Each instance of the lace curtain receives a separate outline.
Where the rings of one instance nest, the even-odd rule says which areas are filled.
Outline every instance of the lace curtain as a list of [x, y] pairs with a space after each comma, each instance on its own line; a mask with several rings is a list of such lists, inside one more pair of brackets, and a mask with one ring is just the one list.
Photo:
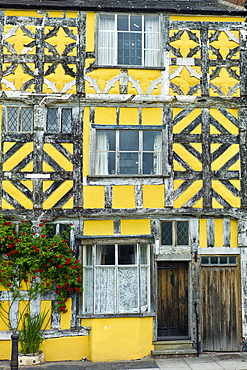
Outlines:
[[107, 175], [109, 174], [108, 169], [108, 158], [109, 144], [108, 140], [107, 135], [105, 132], [101, 131], [97, 131], [96, 142], [96, 156], [95, 169], [95, 173], [101, 175]]

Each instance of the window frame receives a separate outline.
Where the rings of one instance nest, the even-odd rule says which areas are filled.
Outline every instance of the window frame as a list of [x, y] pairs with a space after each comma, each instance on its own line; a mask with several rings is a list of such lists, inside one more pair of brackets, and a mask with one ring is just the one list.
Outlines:
[[[190, 224], [189, 220], [162, 220], [160, 223], [160, 240], [161, 246], [166, 247], [189, 247], [190, 245]], [[177, 226], [178, 222], [187, 222], [188, 226], [188, 244], [178, 244], [177, 230]], [[166, 223], [164, 222], [168, 222], [172, 223], [172, 244], [163, 244], [162, 241], [162, 223]]]
[[[166, 174], [166, 168], [165, 164], [166, 150], [164, 141], [164, 137], [165, 125], [156, 125], [158, 126], [150, 125], [109, 125], [91, 124], [91, 141], [90, 156], [90, 175], [94, 177], [107, 177], [105, 178], [114, 177], [164, 177]], [[114, 130], [116, 133], [116, 140], [115, 161], [116, 159], [115, 167], [116, 173], [112, 174], [96, 174], [96, 146], [97, 130]], [[119, 174], [120, 153], [126, 151], [120, 151], [118, 146], [119, 142], [119, 130], [132, 130], [139, 131], [139, 146], [138, 151], [128, 152], [131, 153], [138, 153], [138, 174]], [[157, 131], [161, 133], [161, 151], [157, 151], [157, 153], [160, 152], [161, 164], [161, 172], [156, 174], [143, 174], [143, 154], [150, 152], [155, 153], [155, 151], [150, 151], [144, 150], [143, 145], [143, 131]]]
[[[142, 29], [141, 33], [142, 45], [141, 50], [142, 60], [142, 64], [122, 64], [118, 63], [118, 32], [122, 31], [117, 29], [117, 16], [127, 15], [129, 18], [132, 14], [127, 12], [123, 13], [108, 13], [102, 12], [97, 14], [97, 25], [95, 33], [95, 40], [96, 60], [96, 64], [101, 67], [115, 67], [138, 68], [159, 69], [163, 66], [162, 59], [162, 19], [161, 15], [152, 13], [142, 14], [134, 14], [142, 17]], [[113, 63], [104, 63], [100, 61], [100, 49], [105, 49], [102, 47], [100, 47], [99, 32], [102, 31], [100, 27], [100, 21], [101, 23], [100, 17], [106, 15], [110, 15], [114, 16], [114, 59]], [[158, 23], [158, 32], [154, 32], [158, 34], [158, 49], [151, 49], [145, 48], [145, 37], [144, 22], [145, 16], [150, 16], [157, 17]], [[158, 59], [155, 65], [145, 64], [145, 60], [144, 51], [147, 50], [157, 50], [158, 54]], [[134, 32], [130, 30], [128, 31], [124, 31], [129, 33]]]
[[[5, 132], [10, 134], [14, 134], [18, 133], [23, 134], [28, 134], [33, 133], [34, 127], [34, 110], [33, 106], [23, 105], [5, 105], [5, 110], [4, 114], [5, 118], [4, 122], [5, 124]], [[27, 108], [30, 109], [32, 113], [32, 119], [31, 130], [29, 131], [23, 131], [22, 128], [23, 117], [22, 116], [22, 110]], [[8, 128], [8, 116], [9, 118], [8, 110], [10, 109], [13, 108], [17, 109], [17, 130], [15, 131], [11, 130], [11, 132]]]
[[[126, 241], [110, 240], [111, 239], [92, 243], [94, 242], [83, 243], [82, 248], [83, 282], [83, 291], [81, 308], [83, 317], [88, 316], [120, 316], [118, 315], [130, 316], [151, 315], [151, 283], [150, 285], [151, 277], [151, 245], [150, 241], [124, 240]], [[132, 267], [137, 270], [138, 282], [138, 312], [119, 312], [118, 300], [119, 278], [119, 273], [118, 275], [119, 268], [129, 268]], [[104, 266], [108, 267], [106, 268], [114, 269], [115, 273], [115, 306], [116, 312], [108, 312], [96, 313], [96, 287], [95, 283], [97, 271]], [[121, 246], [132, 244], [136, 246], [136, 264], [118, 264], [118, 254], [115, 258], [117, 262], [113, 265], [96, 264], [96, 250], [98, 246], [109, 245], [115, 245], [115, 253], [118, 253], [118, 247]], [[93, 281], [92, 285], [93, 289], [93, 304], [92, 302], [93, 312], [86, 312], [86, 270], [92, 269]], [[146, 287], [147, 305], [147, 310], [143, 311], [141, 309], [141, 268], [144, 267], [148, 270], [146, 275], [147, 281]], [[140, 252], [140, 245], [146, 245], [147, 249], [146, 254], [147, 260], [147, 264], [141, 264], [140, 261], [141, 257]], [[92, 264], [85, 264], [87, 257], [87, 253], [86, 248], [92, 247]]]

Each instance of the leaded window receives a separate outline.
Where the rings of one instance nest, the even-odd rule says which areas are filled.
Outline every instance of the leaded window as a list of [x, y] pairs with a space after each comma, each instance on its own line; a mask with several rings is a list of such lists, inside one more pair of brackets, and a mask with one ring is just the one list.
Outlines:
[[174, 221], [162, 221], [161, 224], [161, 243], [162, 245], [171, 246], [185, 246], [189, 245], [189, 222], [187, 221], [176, 221], [172, 220]]
[[84, 296], [83, 312], [86, 314], [106, 314], [129, 313], [140, 313], [150, 311], [150, 299], [149, 295], [150, 277], [150, 248], [148, 244], [136, 243], [123, 244], [119, 243], [108, 243], [110, 244], [90, 245], [84, 246], [83, 259], [84, 274], [83, 272]]
[[33, 130], [33, 108], [31, 107], [15, 107], [9, 106], [8, 108], [7, 106], [6, 123], [6, 131], [11, 132], [32, 132]]
[[46, 131], [49, 133], [71, 133], [72, 131], [72, 109], [70, 108], [48, 108], [47, 111], [47, 120]]

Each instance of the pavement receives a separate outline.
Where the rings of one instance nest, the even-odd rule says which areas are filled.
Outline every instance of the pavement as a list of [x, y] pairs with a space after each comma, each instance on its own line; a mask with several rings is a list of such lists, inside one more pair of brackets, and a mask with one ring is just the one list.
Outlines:
[[[55, 362], [48, 362], [41, 365], [31, 366], [20, 366], [18, 370], [84, 370], [82, 369], [91, 370], [129, 370], [133, 369], [146, 370], [150, 369], [169, 370], [247, 370], [247, 353], [204, 353], [197, 357], [186, 357], [159, 359], [153, 360], [150, 356], [140, 360], [113, 362], [97, 362], [93, 363], [89, 361], [77, 361]], [[0, 370], [10, 370], [10, 363], [6, 361], [0, 361]]]

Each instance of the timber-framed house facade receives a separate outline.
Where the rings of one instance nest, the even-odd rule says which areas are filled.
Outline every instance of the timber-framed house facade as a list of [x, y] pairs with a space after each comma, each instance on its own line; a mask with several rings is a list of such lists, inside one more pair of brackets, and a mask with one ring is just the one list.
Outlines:
[[[166, 343], [174, 341], [192, 355], [196, 348], [201, 351], [242, 351], [247, 347], [247, 151], [246, 147], [247, 133], [246, 11], [243, 5], [220, 0], [202, 1], [125, 1], [23, 0], [21, 8], [16, 0], [0, 1], [0, 71], [1, 79], [0, 106], [1, 128], [0, 202], [2, 214], [18, 222], [25, 218], [37, 222], [44, 219], [56, 225], [57, 232], [72, 222], [71, 246], [83, 265], [83, 293], [68, 301], [69, 312], [60, 315], [53, 313], [44, 348], [46, 360], [78, 360], [84, 357], [92, 361], [126, 360], [167, 353]], [[10, 345], [9, 334], [4, 323], [0, 323], [0, 359], [7, 359]], [[52, 294], [41, 297], [41, 304], [52, 305]], [[199, 316], [198, 333], [195, 308]], [[33, 311], [41, 309], [37, 301]]]

